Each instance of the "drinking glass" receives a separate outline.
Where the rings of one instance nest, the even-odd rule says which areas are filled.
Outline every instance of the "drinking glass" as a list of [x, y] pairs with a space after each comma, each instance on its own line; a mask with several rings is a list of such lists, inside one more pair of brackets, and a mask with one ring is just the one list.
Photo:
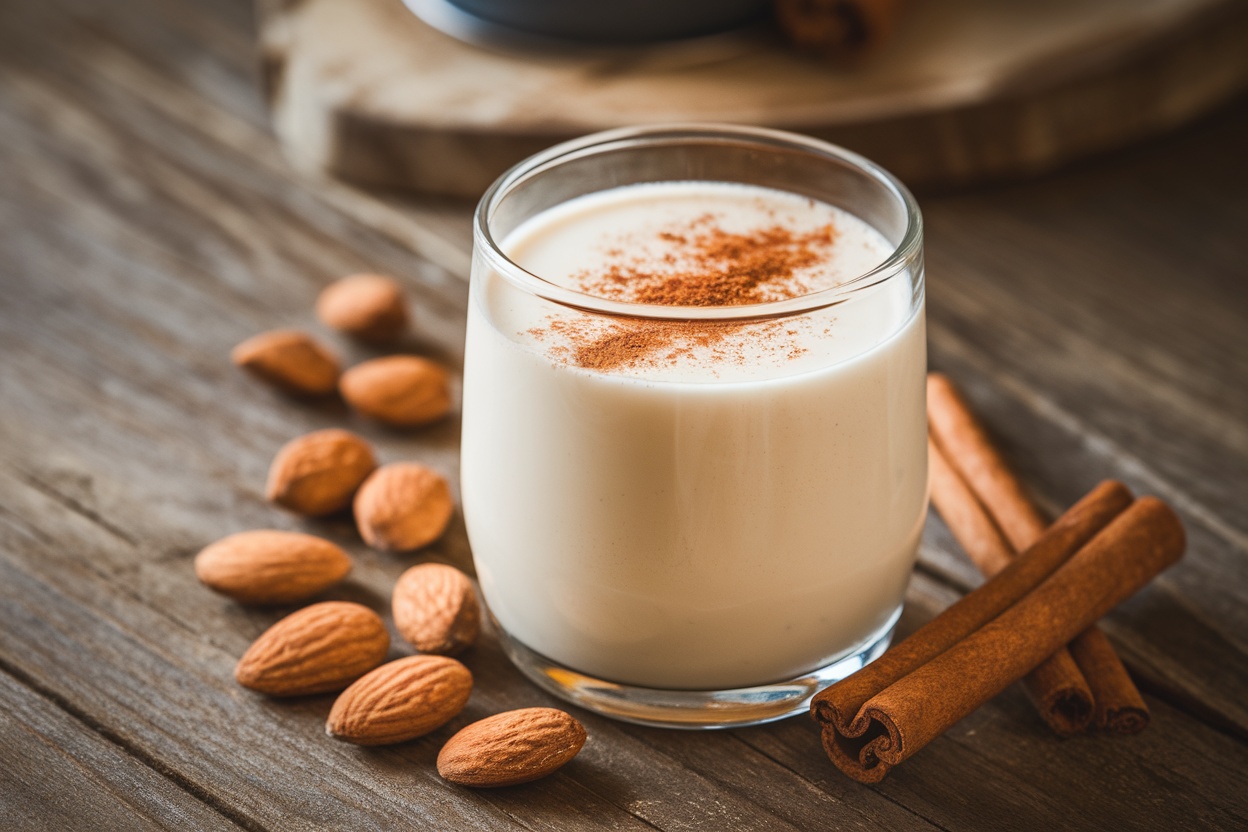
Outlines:
[[[508, 656], [534, 683], [564, 699], [628, 722], [691, 728], [727, 727], [772, 721], [804, 710], [815, 692], [875, 659], [889, 644], [913, 565], [927, 506], [924, 293], [921, 214], [910, 193], [889, 173], [857, 154], [809, 137], [733, 125], [671, 125], [613, 130], [552, 147], [507, 171], [484, 195], [475, 214], [463, 405], [462, 494], [464, 514], [482, 591]], [[522, 222], [577, 197], [627, 185], [664, 182], [740, 183], [795, 194], [840, 208], [874, 228], [893, 250], [879, 265], [834, 287], [767, 303], [719, 307], [646, 305], [594, 296], [527, 271], [508, 257], [505, 240]], [[600, 371], [553, 359], [527, 327], [548, 322], [668, 321], [697, 326], [798, 324], [830, 335], [854, 331], [861, 348], [766, 371], [730, 362], [712, 375], [655, 374], [645, 364]]]

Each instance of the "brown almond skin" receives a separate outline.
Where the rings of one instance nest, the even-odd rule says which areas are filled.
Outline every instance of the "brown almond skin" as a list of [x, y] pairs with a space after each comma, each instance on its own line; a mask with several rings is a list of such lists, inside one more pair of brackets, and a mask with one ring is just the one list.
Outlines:
[[320, 396], [334, 393], [340, 376], [340, 363], [333, 353], [306, 333], [296, 330], [275, 330], [256, 335], [237, 345], [231, 352], [232, 362], [257, 377], [288, 393], [307, 396]]
[[409, 656], [383, 665], [359, 679], [339, 695], [327, 720], [326, 731], [332, 737], [360, 745], [378, 745], [398, 743], [422, 736], [443, 725], [462, 711], [471, 694], [473, 679], [467, 668], [456, 660], [439, 656]]
[[438, 539], [446, 529], [453, 512], [454, 504], [446, 480], [433, 470], [417, 463], [401, 462], [384, 465], [372, 473], [358, 490], [354, 502], [354, 512], [360, 534], [370, 546], [385, 551], [408, 551], [426, 546]]
[[213, 590], [245, 604], [284, 604], [302, 601], [321, 592], [343, 579], [352, 568], [351, 559], [341, 548], [329, 541], [306, 534], [274, 530], [255, 530], [230, 535], [204, 548], [195, 558], [195, 572], [200, 581]]
[[352, 602], [322, 602], [302, 609], [277, 622], [257, 639], [241, 658], [235, 670], [235, 679], [244, 687], [276, 697], [307, 695], [342, 690], [384, 660], [389, 647], [389, 635], [380, 617], [367, 607]]
[[450, 565], [427, 563], [408, 568], [397, 581], [392, 595], [392, 609], [396, 627], [402, 636], [424, 654], [457, 655], [476, 641], [480, 627], [480, 607], [472, 583], [464, 573]]
[[431, 423], [446, 415], [451, 407], [449, 375], [441, 366], [424, 358], [408, 355], [395, 355], [365, 361], [347, 370], [340, 379], [339, 388], [344, 399], [360, 413], [395, 427], [411, 428]]
[[277, 505], [304, 516], [322, 516], [342, 510], [348, 506], [359, 487], [377, 466], [371, 446], [356, 434], [340, 429], [326, 429], [303, 435], [289, 442], [279, 450], [270, 467], [266, 489], [266, 498]]
[[444, 779], [462, 785], [483, 788], [510, 786], [529, 782], [549, 775], [575, 757], [584, 744], [587, 735], [582, 725], [570, 715], [560, 710], [548, 708], [528, 708], [498, 714], [469, 725], [457, 733], [444, 746], [437, 757], [437, 769]]
[[399, 284], [390, 277], [374, 274], [357, 274], [344, 277], [328, 285], [319, 295], [316, 306], [317, 315], [326, 325], [369, 343], [384, 343], [395, 340], [407, 327], [409, 318], [405, 297]]

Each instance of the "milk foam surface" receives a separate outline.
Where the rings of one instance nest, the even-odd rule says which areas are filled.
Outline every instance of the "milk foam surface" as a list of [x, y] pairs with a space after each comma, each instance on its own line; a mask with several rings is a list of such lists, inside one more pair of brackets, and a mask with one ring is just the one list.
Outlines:
[[661, 270], [665, 255], [680, 249], [662, 237], [670, 232], [713, 225], [731, 233], [745, 233], [777, 224], [797, 234], [832, 226], [842, 237], [818, 265], [802, 270], [799, 276], [814, 291], [839, 285], [878, 266], [892, 252], [892, 246], [874, 229], [855, 216], [830, 205], [793, 194], [732, 183], [665, 182], [631, 186], [590, 194], [561, 204], [519, 225], [502, 243], [502, 248], [515, 263], [553, 283], [578, 289], [602, 267], [611, 262], [641, 260]]
[[[832, 226], [836, 240], [816, 267], [798, 270], [794, 278], [811, 292], [842, 285], [881, 264], [894, 248], [875, 230], [860, 219], [833, 206], [788, 193], [730, 183], [663, 183], [632, 186], [586, 195], [551, 209], [518, 226], [500, 245], [514, 262], [551, 283], [579, 290], [614, 263], [642, 261], [662, 270], [664, 255], [680, 249], [660, 239], [665, 232], [685, 230], [690, 224], [710, 225], [734, 234], [780, 225], [798, 234]], [[746, 326], [732, 337], [701, 349], [695, 344], [672, 360], [645, 361], [622, 372], [651, 381], [720, 381], [761, 379], [798, 374], [861, 354], [894, 332], [912, 313], [909, 287], [893, 280], [891, 290], [871, 293], [848, 317], [837, 313], [785, 318], [782, 327], [771, 321]], [[499, 286], [487, 296], [492, 320], [507, 335], [548, 355], [565, 344], [548, 324], [584, 317]], [[778, 291], [770, 299], [784, 299]]]
[[[735, 332], [729, 338], [605, 371], [577, 367], [551, 324], [584, 321], [586, 314], [539, 299], [482, 268], [474, 272], [465, 371], [462, 486], [466, 521], [485, 598], [504, 629], [527, 646], [567, 666], [604, 679], [658, 688], [713, 689], [766, 683], [795, 676], [837, 659], [886, 627], [901, 604], [926, 510], [925, 345], [923, 318], [904, 276], [888, 280], [833, 308]], [[796, 232], [833, 225], [836, 239], [824, 261], [795, 277], [811, 290], [840, 284], [878, 265], [893, 249], [872, 227], [834, 207], [776, 191], [719, 183], [670, 183], [622, 188], [577, 199], [528, 220], [500, 244], [514, 261], [547, 280], [577, 289], [622, 252], [662, 260], [661, 230], [710, 216], [724, 230], [745, 232], [778, 223]]]

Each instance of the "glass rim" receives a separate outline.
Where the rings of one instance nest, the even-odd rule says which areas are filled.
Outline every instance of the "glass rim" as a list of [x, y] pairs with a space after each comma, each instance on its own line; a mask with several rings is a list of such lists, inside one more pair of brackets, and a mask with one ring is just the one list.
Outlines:
[[[484, 258], [489, 267], [520, 289], [549, 301], [585, 312], [618, 317], [691, 321], [724, 321], [770, 319], [811, 312], [845, 302], [860, 292], [906, 273], [909, 264], [922, 247], [922, 215], [912, 194], [896, 177], [869, 159], [832, 143], [786, 131], [739, 125], [704, 123], [679, 123], [618, 128], [591, 134], [558, 144], [520, 161], [494, 181], [480, 199], [473, 217], [474, 254]], [[504, 253], [490, 230], [490, 218], [501, 200], [533, 176], [567, 162], [613, 149], [624, 149], [642, 143], [685, 143], [693, 140], [750, 143], [762, 148], [795, 150], [813, 156], [839, 161], [861, 170], [885, 188], [906, 210], [906, 227], [901, 239], [887, 258], [873, 269], [835, 286], [787, 299], [752, 304], [701, 307], [648, 304], [613, 300], [561, 286], [521, 267]]]

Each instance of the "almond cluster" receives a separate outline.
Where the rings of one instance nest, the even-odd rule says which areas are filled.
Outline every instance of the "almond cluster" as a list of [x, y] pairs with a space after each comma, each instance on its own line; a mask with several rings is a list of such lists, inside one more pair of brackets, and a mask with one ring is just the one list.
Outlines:
[[[294, 438], [279, 450], [271, 465], [265, 490], [266, 499], [302, 517], [322, 517], [353, 508], [360, 535], [370, 546], [386, 551], [409, 551], [430, 545], [442, 535], [453, 514], [453, 501], [445, 477], [415, 462], [402, 462], [379, 466], [372, 447], [361, 437], [344, 429], [326, 429]], [[394, 427], [411, 428], [434, 423], [450, 412], [450, 374], [435, 362], [413, 355], [388, 355], [364, 361], [343, 372], [335, 354], [307, 333], [296, 330], [277, 330], [254, 336], [233, 348], [233, 363], [284, 392], [307, 397], [329, 395], [336, 391], [358, 413]], [[395, 279], [377, 274], [355, 274], [333, 282], [321, 292], [315, 308], [322, 323], [370, 345], [394, 344], [407, 330], [410, 317], [405, 296]]]
[[[254, 336], [235, 347], [232, 353], [233, 362], [259, 379], [295, 396], [318, 397], [338, 392], [346, 402], [360, 414], [394, 427], [412, 428], [430, 424], [444, 417], [451, 408], [449, 373], [434, 361], [411, 355], [391, 355], [365, 361], [343, 372], [336, 353], [302, 330], [275, 330]], [[409, 318], [406, 301], [397, 281], [383, 275], [359, 274], [340, 279], [323, 290], [317, 302], [317, 314], [323, 324], [373, 346], [393, 344], [407, 329]]]
[[[235, 667], [236, 682], [249, 689], [278, 698], [340, 692], [328, 715], [325, 732], [335, 739], [366, 746], [392, 744], [416, 739], [439, 729], [462, 712], [472, 694], [473, 674], [453, 656], [472, 645], [480, 630], [480, 607], [469, 577], [450, 565], [427, 563], [408, 568], [396, 584], [391, 605], [396, 629], [422, 653], [386, 662], [391, 640], [384, 620], [371, 609], [354, 602], [328, 601], [312, 604], [278, 621], [253, 642]], [[446, 780], [474, 788], [519, 785], [549, 775], [576, 756], [587, 738], [583, 726], [567, 712], [536, 706], [497, 714], [466, 726], [445, 742], [437, 758], [438, 771]], [[348, 556], [332, 544], [309, 535], [269, 531], [235, 534], [205, 548], [196, 558], [196, 573], [206, 585], [246, 603], [269, 603], [305, 597], [340, 580], [351, 567]]]
[[[276, 698], [338, 692], [325, 726], [329, 737], [359, 745], [380, 745], [410, 741], [439, 729], [462, 712], [474, 688], [472, 673], [455, 657], [474, 645], [481, 628], [481, 608], [471, 579], [447, 564], [423, 563], [405, 570], [392, 592], [393, 628], [420, 653], [389, 661], [390, 631], [380, 615], [362, 604], [340, 601], [316, 602], [283, 618], [258, 637], [236, 665], [235, 678], [244, 687]], [[264, 494], [270, 502], [309, 519], [352, 509], [361, 538], [372, 548], [401, 553], [429, 546], [443, 534], [455, 509], [449, 485], [442, 475], [414, 461], [379, 465], [372, 446], [357, 434], [336, 427], [299, 436], [280, 448], [271, 465]], [[394, 355], [363, 362], [342, 373], [336, 356], [306, 333], [290, 330], [257, 335], [234, 348], [233, 362], [285, 392], [303, 396], [327, 395], [337, 390], [356, 411], [392, 426], [412, 427], [436, 421], [450, 410], [449, 377], [443, 368], [418, 356]], [[308, 601], [342, 581], [352, 569], [352, 558], [336, 544], [306, 533], [256, 529], [231, 535], [204, 548], [195, 558], [196, 577], [208, 587], [243, 604], [292, 604]], [[576, 756], [587, 738], [583, 726], [568, 713], [550, 708], [527, 708], [495, 715], [466, 726], [443, 745], [436, 764], [446, 780], [472, 787], [509, 786], [545, 777]], [[370, 344], [389, 344], [402, 335], [409, 321], [405, 300], [395, 280], [377, 275], [354, 275], [333, 283], [321, 294], [316, 311], [324, 323]]]

